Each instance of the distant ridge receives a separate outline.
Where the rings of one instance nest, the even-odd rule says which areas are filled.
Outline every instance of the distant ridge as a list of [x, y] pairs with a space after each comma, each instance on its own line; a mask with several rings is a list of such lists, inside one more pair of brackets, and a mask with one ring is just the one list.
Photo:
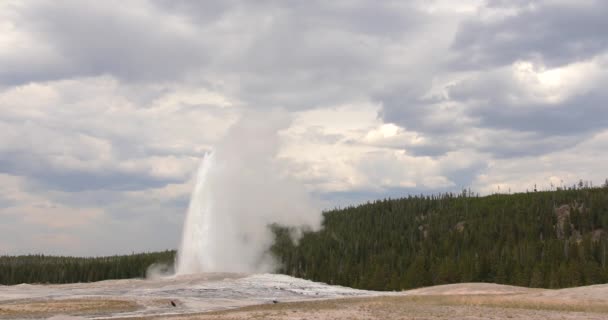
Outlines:
[[379, 290], [397, 290], [460, 282], [487, 282], [531, 287], [560, 288], [605, 283], [608, 279], [608, 188], [588, 188], [581, 183], [579, 187], [549, 191], [491, 195], [482, 197], [467, 192], [380, 200], [362, 205], [324, 212], [323, 230], [316, 232], [306, 232], [297, 243], [291, 241], [291, 230], [274, 225], [275, 243], [271, 250], [282, 264], [281, 272], [303, 278], [357, 288]]

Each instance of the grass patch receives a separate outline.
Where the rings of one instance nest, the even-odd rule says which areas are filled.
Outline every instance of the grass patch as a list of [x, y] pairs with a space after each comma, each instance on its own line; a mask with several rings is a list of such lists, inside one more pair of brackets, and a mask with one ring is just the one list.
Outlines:
[[[204, 320], [219, 319], [224, 320], [243, 319], [355, 319], [424, 318], [451, 319], [456, 311], [461, 316], [473, 314], [482, 318], [489, 312], [497, 319], [508, 319], [514, 315], [531, 314], [535, 311], [550, 312], [567, 312], [608, 313], [608, 307], [599, 302], [575, 300], [569, 301], [563, 299], [554, 300], [544, 297], [531, 296], [524, 294], [508, 294], [504, 295], [436, 295], [359, 297], [335, 299], [292, 302], [281, 302], [277, 304], [267, 304], [247, 306], [240, 308], [186, 315], [140, 317], [131, 320], [154, 319], [195, 319]], [[547, 318], [547, 313], [538, 317]]]
[[109, 299], [93, 299], [71, 299], [49, 300], [34, 300], [28, 301], [20, 300], [0, 304], [0, 319], [7, 319], [18, 317], [37, 317], [50, 316], [60, 314], [80, 315], [87, 314], [94, 314], [104, 312], [124, 312], [137, 310], [140, 306], [132, 301]]
[[477, 306], [503, 308], [514, 308], [536, 310], [542, 310], [572, 312], [585, 312], [608, 313], [608, 305], [599, 302], [574, 300], [569, 301], [539, 297], [531, 297], [526, 295], [514, 294], [506, 295], [458, 295], [448, 296], [442, 295], [391, 297], [383, 297], [380, 299], [395, 299], [399, 301], [410, 301], [418, 303], [425, 303], [441, 305], [462, 306]]

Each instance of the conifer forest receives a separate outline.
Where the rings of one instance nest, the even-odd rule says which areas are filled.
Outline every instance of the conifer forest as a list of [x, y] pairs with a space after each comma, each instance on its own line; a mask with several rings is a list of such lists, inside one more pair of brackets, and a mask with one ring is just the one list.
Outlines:
[[406, 198], [381, 200], [362, 205], [324, 212], [323, 228], [317, 232], [305, 232], [297, 242], [292, 240], [293, 230], [273, 225], [276, 240], [272, 251], [282, 263], [280, 272], [317, 281], [358, 288], [378, 290], [399, 290], [434, 285], [464, 282], [485, 282], [547, 288], [562, 288], [608, 282], [608, 188], [589, 188], [581, 184], [576, 187], [551, 191], [475, 196], [466, 190], [459, 194], [445, 194], [433, 196], [411, 196]]
[[[481, 197], [465, 190], [458, 194], [423, 195], [380, 200], [356, 206], [325, 211], [321, 230], [298, 232], [294, 229], [271, 224], [275, 240], [270, 250], [280, 265], [278, 272], [317, 281], [357, 288], [379, 290], [400, 290], [425, 286], [463, 282], [485, 282], [547, 288], [562, 288], [608, 282], [608, 187], [593, 188], [582, 185], [573, 188], [511, 194], [495, 194]], [[109, 279], [142, 278], [151, 264], [172, 264], [175, 260], [175, 250], [121, 256], [81, 258], [37, 255], [19, 256], [0, 256], [0, 284], [89, 282]]]
[[175, 251], [168, 251], [105, 257], [70, 257], [35, 255], [13, 256], [0, 256], [0, 284], [7, 285], [26, 283], [65, 283], [90, 282], [111, 279], [144, 278], [149, 266], [156, 264], [160, 266], [170, 265], [174, 262]]

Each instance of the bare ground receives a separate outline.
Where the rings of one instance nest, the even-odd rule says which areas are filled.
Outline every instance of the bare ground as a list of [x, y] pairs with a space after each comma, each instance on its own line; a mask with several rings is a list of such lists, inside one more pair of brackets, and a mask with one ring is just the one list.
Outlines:
[[20, 300], [9, 302], [4, 302], [0, 304], [0, 319], [35, 318], [48, 317], [52, 315], [62, 314], [79, 315], [90, 315], [132, 311], [139, 308], [138, 304], [134, 301], [114, 299], [97, 299], [92, 298], [88, 299], [71, 299], [49, 300]]
[[[207, 313], [133, 317], [135, 313], [121, 319], [171, 319], [175, 320], [216, 319], [226, 320], [239, 319], [431, 319], [578, 319], [608, 319], [608, 285], [602, 285], [556, 290], [533, 289], [492, 284], [469, 283], [438, 286], [396, 293], [386, 296], [375, 296], [289, 302], [270, 303]], [[117, 313], [145, 309], [149, 304], [168, 305], [171, 300], [161, 299], [138, 299], [103, 298], [99, 297], [80, 299], [22, 299], [0, 302], [0, 319], [44, 318], [59, 314], [66, 314], [90, 317], [113, 317], [121, 320]]]
[[[549, 301], [528, 301], [524, 296], [502, 295], [490, 294], [492, 295], [469, 295], [457, 296], [437, 295], [407, 296], [403, 295], [366, 298], [354, 298], [318, 301], [297, 302], [261, 305], [232, 310], [185, 316], [162, 317], [162, 319], [185, 320], [196, 320], [279, 319], [299, 320], [308, 319], [462, 319], [528, 319], [532, 320], [543, 319], [608, 319], [608, 306], [599, 303], [573, 302], [568, 304], [556, 303]], [[135, 318], [139, 320], [157, 319], [161, 318]]]

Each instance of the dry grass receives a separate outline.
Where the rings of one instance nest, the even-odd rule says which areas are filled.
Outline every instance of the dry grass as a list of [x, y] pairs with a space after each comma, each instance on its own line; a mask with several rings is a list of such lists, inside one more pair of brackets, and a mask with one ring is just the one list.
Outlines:
[[[391, 296], [362, 297], [294, 302], [280, 302], [205, 313], [157, 316], [145, 316], [128, 319], [139, 320], [166, 319], [179, 320], [203, 320], [282, 319], [290, 320], [317, 319], [464, 319], [527, 319], [531, 320], [550, 319], [593, 320], [608, 319], [607, 289], [598, 286], [567, 291], [523, 290], [519, 292], [508, 291], [496, 295], [495, 288], [483, 294], [472, 294], [458, 287], [451, 286], [422, 294], [409, 292]], [[86, 298], [82, 299], [48, 300], [22, 300], [0, 303], [0, 319], [42, 318], [58, 314], [107, 316], [113, 313], [133, 311], [139, 308], [153, 307], [163, 312], [182, 312], [189, 309], [173, 309], [168, 299], [137, 299], [137, 302], [115, 298]], [[478, 290], [479, 285], [472, 288]]]
[[[251, 306], [238, 309], [238, 311], [276, 311], [296, 309], [311, 310], [332, 310], [356, 306], [365, 305], [371, 308], [380, 307], [387, 307], [411, 304], [433, 306], [474, 306], [504, 308], [510, 308], [553, 311], [576, 312], [608, 313], [608, 305], [602, 302], [586, 301], [575, 301], [552, 300], [547, 298], [533, 297], [527, 295], [512, 294], [508, 295], [440, 295], [408, 296], [387, 296], [368, 298], [354, 298], [299, 302], [259, 305]], [[230, 310], [207, 313], [214, 315], [221, 315], [235, 311]]]
[[599, 303], [585, 302], [577, 302], [567, 303], [529, 298], [524, 295], [470, 295], [466, 296], [392, 296], [327, 300], [258, 305], [236, 309], [192, 315], [135, 318], [139, 320], [163, 319], [182, 320], [213, 320], [272, 319], [426, 319], [456, 319], [460, 318], [475, 319], [509, 319], [513, 318], [528, 319], [550, 319], [558, 316], [564, 319], [607, 319], [608, 307]]
[[138, 304], [132, 301], [112, 299], [98, 299], [92, 298], [90, 299], [73, 299], [51, 300], [23, 300], [1, 303], [0, 306], [0, 319], [24, 318], [45, 317], [60, 314], [81, 315], [114, 312], [122, 312], [133, 311], [139, 308]]
[[[528, 295], [519, 295], [472, 295], [450, 296], [431, 296], [422, 298], [435, 303], [445, 305], [474, 306], [481, 306], [503, 308], [512, 308], [538, 310], [563, 311], [566, 312], [581, 312], [608, 313], [608, 305], [602, 302], [596, 302], [588, 300], [576, 300], [566, 301], [562, 299], [552, 299], [540, 297], [532, 297]], [[415, 300], [418, 297], [410, 297]]]
[[[129, 319], [138, 320], [167, 319], [178, 320], [196, 320], [285, 319], [289, 320], [302, 319], [452, 319], [456, 318], [479, 319], [509, 319], [514, 318], [537, 319], [547, 319], [559, 316], [564, 319], [608, 319], [608, 306], [599, 302], [576, 300], [569, 301], [549, 299], [545, 297], [535, 297], [524, 294], [507, 294], [503, 295], [409, 295], [322, 300], [258, 305], [229, 310], [187, 315], [143, 317]], [[86, 315], [105, 314], [137, 310], [138, 306], [133, 300], [90, 299], [42, 300], [19, 301], [0, 304], [0, 319], [16, 319], [46, 317], [57, 314]], [[168, 302], [163, 300], [150, 303], [164, 303]]]

